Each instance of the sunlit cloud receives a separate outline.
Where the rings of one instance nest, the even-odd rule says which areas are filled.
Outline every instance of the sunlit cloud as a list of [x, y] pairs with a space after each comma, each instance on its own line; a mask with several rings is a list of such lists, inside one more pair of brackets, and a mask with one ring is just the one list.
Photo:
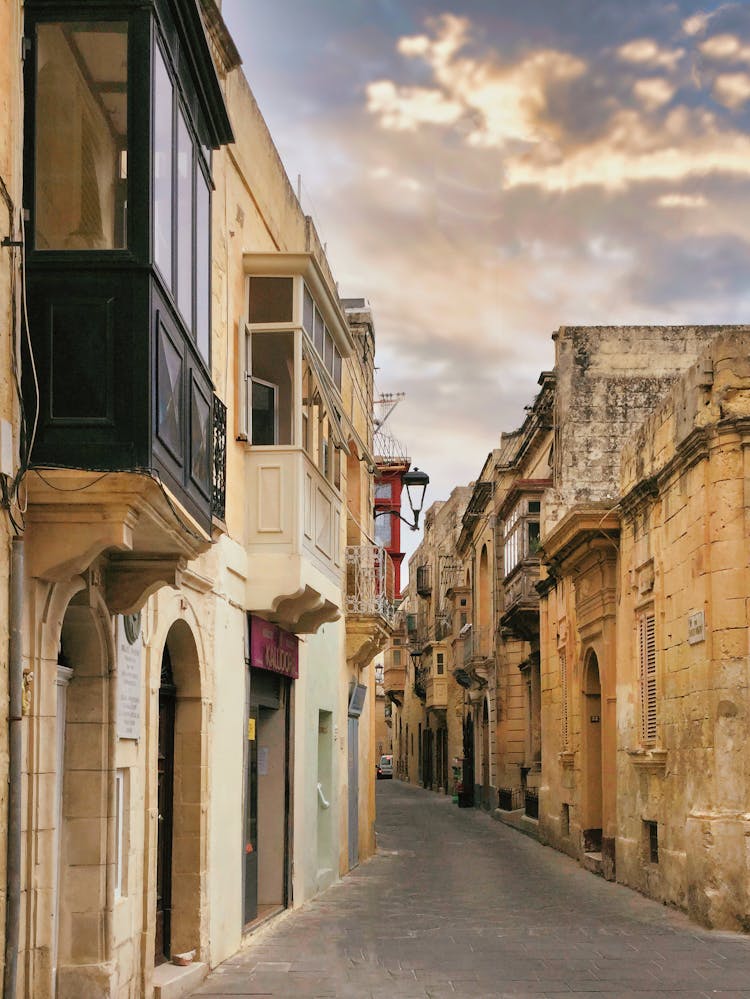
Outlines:
[[731, 109], [738, 109], [750, 99], [750, 76], [746, 73], [732, 73], [730, 74], [722, 74], [716, 77], [713, 87], [713, 95], [718, 102]]
[[502, 65], [494, 59], [481, 60], [459, 55], [471, 37], [468, 19], [445, 15], [429, 22], [433, 30], [433, 36], [423, 34], [401, 38], [396, 47], [406, 57], [423, 61], [431, 70], [437, 86], [433, 88], [401, 86], [392, 80], [384, 79], [369, 84], [366, 90], [368, 109], [386, 129], [411, 131], [423, 124], [454, 125], [461, 119], [464, 124], [467, 144], [477, 147], [500, 147], [509, 142], [540, 142], [553, 128], [544, 118], [550, 89], [581, 76], [586, 71], [586, 62], [568, 53], [545, 49], [534, 52], [515, 64]]
[[670, 193], [662, 195], [656, 199], [657, 206], [664, 208], [678, 208], [697, 209], [706, 207], [708, 202], [704, 195], [696, 194], [690, 194]]
[[628, 42], [617, 50], [618, 57], [623, 61], [637, 64], [674, 69], [685, 53], [683, 48], [673, 50], [662, 48], [651, 38], [642, 38]]
[[447, 99], [440, 91], [417, 87], [397, 87], [392, 81], [382, 80], [367, 85], [367, 107], [370, 112], [378, 116], [383, 127], [398, 131], [412, 131], [424, 124], [447, 125], [455, 123], [465, 111], [460, 103]]
[[750, 62], [750, 45], [745, 44], [735, 35], [726, 33], [713, 36], [702, 43], [699, 48], [702, 55], [718, 61]]
[[663, 106], [671, 101], [676, 91], [675, 87], [663, 78], [656, 77], [649, 79], [639, 80], [634, 84], [633, 91], [636, 97], [647, 110], [654, 110]]
[[567, 155], [561, 154], [557, 162], [531, 156], [514, 157], [506, 161], [505, 184], [509, 188], [529, 183], [551, 192], [563, 192], [590, 185], [599, 186], [612, 191], [623, 190], [632, 183], [660, 181], [673, 183], [691, 177], [720, 173], [750, 176], [750, 137], [740, 132], [721, 131], [709, 114], [690, 115], [683, 107], [672, 112], [657, 126], [650, 126], [631, 110], [619, 112], [613, 119], [607, 134]]

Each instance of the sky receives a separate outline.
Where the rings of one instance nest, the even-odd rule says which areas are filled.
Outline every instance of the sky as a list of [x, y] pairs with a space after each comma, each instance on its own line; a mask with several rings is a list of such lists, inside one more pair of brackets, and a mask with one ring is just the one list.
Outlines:
[[427, 505], [476, 477], [501, 432], [519, 427], [537, 389], [538, 374], [555, 364], [551, 333], [561, 325], [736, 323], [750, 321], [750, 3], [697, 3], [693, 0], [319, 0], [223, 0], [223, 14], [244, 60], [243, 68], [294, 185], [301, 174], [304, 208], [313, 215], [343, 296], [365, 296], [372, 304], [377, 336], [378, 390], [407, 393], [388, 422], [414, 462], [431, 476]]

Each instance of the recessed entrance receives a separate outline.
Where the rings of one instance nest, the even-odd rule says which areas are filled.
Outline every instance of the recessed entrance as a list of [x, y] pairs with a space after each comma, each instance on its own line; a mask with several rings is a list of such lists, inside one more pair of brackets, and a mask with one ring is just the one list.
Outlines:
[[250, 694], [248, 707], [243, 870], [244, 882], [243, 919], [245, 926], [287, 905], [288, 810], [289, 804], [288, 762], [290, 678], [269, 671], [250, 668], [249, 673]]
[[165, 647], [162, 658], [161, 681], [159, 692], [159, 720], [157, 758], [157, 798], [158, 804], [157, 837], [156, 914], [155, 939], [155, 965], [167, 962], [171, 954], [172, 860], [174, 785], [174, 738], [176, 691], [169, 650]]
[[602, 706], [600, 672], [597, 656], [593, 650], [587, 654], [584, 667], [582, 701], [582, 724], [584, 759], [583, 812], [582, 832], [584, 853], [600, 853], [602, 848], [602, 791], [603, 787], [602, 772]]

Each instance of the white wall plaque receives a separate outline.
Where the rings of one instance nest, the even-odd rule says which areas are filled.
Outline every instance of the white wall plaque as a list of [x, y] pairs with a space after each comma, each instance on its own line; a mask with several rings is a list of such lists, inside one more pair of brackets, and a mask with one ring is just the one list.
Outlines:
[[688, 643], [692, 645], [705, 641], [705, 615], [703, 610], [688, 613]]
[[143, 641], [140, 630], [140, 615], [129, 617], [127, 624], [122, 616], [117, 617], [117, 736], [122, 739], [139, 739], [141, 730]]

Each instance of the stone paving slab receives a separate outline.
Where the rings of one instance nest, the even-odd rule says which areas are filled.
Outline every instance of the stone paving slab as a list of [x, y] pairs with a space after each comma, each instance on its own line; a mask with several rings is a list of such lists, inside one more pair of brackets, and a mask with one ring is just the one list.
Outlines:
[[750, 937], [707, 932], [690, 923], [685, 916], [584, 871], [575, 862], [479, 812], [455, 807], [449, 800], [395, 780], [377, 784], [379, 854], [310, 903], [284, 914], [264, 927], [240, 953], [216, 970], [193, 995], [222, 999], [277, 997], [351, 999], [554, 999], [577, 996], [596, 999], [750, 999]]

